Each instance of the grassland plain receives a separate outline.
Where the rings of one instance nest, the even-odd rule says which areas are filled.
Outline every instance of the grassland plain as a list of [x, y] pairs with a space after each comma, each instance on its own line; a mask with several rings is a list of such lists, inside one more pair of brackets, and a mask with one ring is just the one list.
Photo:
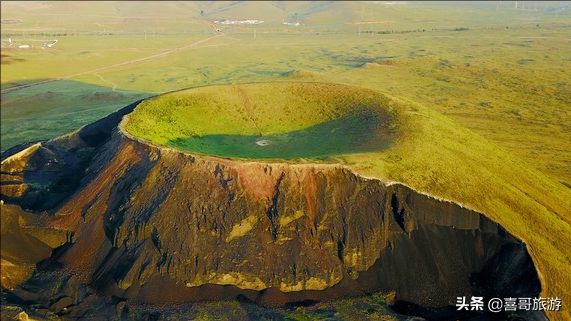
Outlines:
[[[571, 74], [569, 10], [559, 10], [565, 3], [526, 3], [528, 8], [514, 8], [514, 2], [472, 4], [464, 7], [418, 3], [391, 5], [368, 3], [337, 3], [324, 10], [299, 4], [282, 10], [289, 14], [300, 13], [301, 28], [287, 28], [280, 25], [283, 13], [267, 2], [258, 8], [248, 3], [225, 11], [223, 3], [211, 8], [153, 4], [148, 6], [120, 3], [117, 11], [111, 3], [98, 3], [86, 14], [85, 4], [77, 3], [64, 10], [53, 5], [47, 8], [17, 10], [2, 1], [2, 19], [20, 19], [22, 23], [2, 29], [2, 40], [23, 41], [28, 38], [54, 38], [43, 34], [59, 34], [60, 43], [50, 50], [34, 48], [28, 51], [1, 49], [15, 61], [2, 65], [2, 150], [26, 141], [53, 137], [109, 113], [107, 108], [95, 110], [88, 104], [78, 104], [78, 94], [67, 99], [65, 82], [57, 81], [9, 91], [17, 83], [64, 77], [81, 83], [107, 87], [106, 92], [132, 92], [141, 97], [201, 85], [277, 81], [310, 81], [342, 83], [373, 89], [398, 99], [411, 108], [410, 134], [403, 137], [395, 149], [379, 153], [342, 157], [343, 161], [361, 174], [403, 182], [421, 191], [459, 202], [485, 213], [527, 242], [544, 281], [543, 295], [563, 297], [565, 311], [549, 315], [554, 320], [566, 320], [569, 316], [571, 274], [569, 214], [571, 194]], [[196, 46], [164, 55], [91, 73], [87, 71], [150, 56], [189, 44], [217, 33], [210, 22], [216, 18], [232, 19], [233, 15], [265, 20], [266, 24], [254, 27], [219, 26], [222, 35]], [[41, 108], [27, 99], [52, 90], [64, 109], [75, 110], [55, 120], [47, 110], [59, 105], [57, 99]], [[207, 16], [189, 20], [185, 14], [204, 10]], [[18, 132], [31, 124], [43, 124], [43, 128], [30, 132]], [[120, 108], [117, 101], [108, 108]], [[174, 18], [164, 19], [170, 13]]]
[[[467, 126], [567, 184], [571, 181], [569, 158], [562, 151], [569, 149], [569, 85], [569, 58], [564, 51], [568, 46], [568, 24], [549, 21], [538, 25], [537, 21], [509, 15], [500, 11], [501, 15], [487, 25], [474, 26], [468, 21], [464, 23], [443, 21], [444, 28], [433, 20], [423, 26], [425, 31], [400, 34], [386, 34], [362, 33], [360, 37], [352, 33], [318, 35], [314, 32], [294, 32], [277, 28], [260, 30], [254, 39], [249, 28], [230, 29], [226, 35], [206, 42], [195, 48], [172, 53], [158, 58], [75, 76], [73, 80], [124, 90], [156, 93], [209, 84], [276, 80], [280, 78], [340, 82], [372, 88], [425, 103]], [[184, 35], [165, 35], [149, 39], [142, 35], [131, 37], [123, 35], [98, 36], [104, 44], [93, 40], [95, 36], [70, 36], [61, 41], [65, 49], [14, 52], [25, 61], [2, 66], [2, 88], [39, 78], [62, 77], [162, 52], [192, 42], [209, 30], [200, 25], [195, 34], [187, 30]], [[2, 93], [4, 111], [8, 108], [28, 110], [26, 106], [13, 103], [12, 92]], [[384, 24], [366, 26], [380, 31], [393, 30]], [[507, 29], [497, 20], [505, 16], [506, 23], [518, 23]], [[457, 31], [450, 26], [472, 26], [469, 30]], [[34, 139], [23, 135], [10, 144]], [[420, 22], [409, 22], [410, 29]], [[90, 50], [96, 43], [100, 50]], [[422, 9], [436, 15], [435, 10]]]

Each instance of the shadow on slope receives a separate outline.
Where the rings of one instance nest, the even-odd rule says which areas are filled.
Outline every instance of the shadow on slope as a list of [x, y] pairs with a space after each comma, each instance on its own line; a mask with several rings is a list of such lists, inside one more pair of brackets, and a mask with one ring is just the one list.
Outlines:
[[[19, 89], [14, 89], [2, 94], [1, 107], [1, 130], [2, 142], [1, 147], [2, 151], [22, 143], [50, 139], [67, 133], [101, 118], [134, 101], [151, 96], [151, 93], [122, 90], [70, 80], [57, 80]], [[10, 88], [10, 83], [5, 85]]]
[[[123, 116], [131, 112], [140, 102], [139, 100], [124, 107], [117, 111], [74, 132], [40, 144], [26, 143], [15, 146], [2, 153], [2, 172], [1, 193], [2, 199], [21, 206], [24, 210], [41, 211], [51, 209], [68, 196], [78, 187], [86, 169], [98, 149], [110, 139], [112, 132]], [[38, 146], [26, 155], [17, 156], [14, 160], [7, 160], [10, 156], [14, 155], [33, 145]]]
[[278, 158], [282, 159], [305, 158], [317, 158], [343, 154], [376, 151], [388, 148], [395, 139], [388, 128], [388, 120], [370, 111], [366, 111], [358, 114], [348, 115], [341, 118], [321, 123], [305, 129], [284, 133], [265, 135], [210, 135], [181, 138], [169, 141], [167, 145], [178, 149], [219, 156], [248, 158]]

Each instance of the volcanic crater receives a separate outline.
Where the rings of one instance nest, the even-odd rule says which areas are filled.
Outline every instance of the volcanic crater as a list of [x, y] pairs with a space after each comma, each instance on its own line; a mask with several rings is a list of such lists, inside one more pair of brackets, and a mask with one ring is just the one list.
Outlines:
[[[474, 295], [488, 297], [536, 297], [541, 291], [540, 281], [525, 244], [483, 214], [416, 191], [403, 184], [364, 177], [348, 168], [338, 156], [387, 150], [397, 143], [407, 129], [404, 109], [387, 96], [371, 90], [336, 84], [302, 83], [267, 83], [203, 87], [167, 94], [136, 103], [68, 135], [53, 140], [13, 149], [3, 154], [2, 173], [3, 215], [17, 217], [41, 216], [41, 223], [30, 219], [17, 225], [9, 258], [15, 263], [34, 246], [29, 240], [33, 238], [45, 245], [33, 261], [70, 270], [97, 293], [140, 303], [173, 304], [201, 300], [246, 299], [269, 307], [357, 296], [380, 291], [395, 294], [391, 304], [397, 311], [436, 320], [454, 315], [457, 297]], [[11, 295], [24, 301], [38, 300], [49, 309], [57, 309], [50, 300], [41, 301], [32, 293], [29, 274], [21, 272], [1, 281], [12, 290]], [[66, 306], [66, 313], [86, 313], [78, 304]]]
[[388, 148], [396, 136], [396, 112], [386, 97], [375, 92], [342, 85], [307, 83], [289, 83], [285, 82], [202, 87], [171, 93], [144, 102], [130, 115], [131, 121], [126, 122], [125, 129], [133, 135], [158, 144], [196, 153], [235, 158], [254, 159], [292, 159], [301, 158], [312, 159], [344, 154], [376, 151]]

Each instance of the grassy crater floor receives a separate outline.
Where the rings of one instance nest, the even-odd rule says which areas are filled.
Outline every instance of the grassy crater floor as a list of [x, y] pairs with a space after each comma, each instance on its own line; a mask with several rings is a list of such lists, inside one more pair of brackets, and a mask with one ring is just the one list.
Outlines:
[[183, 150], [219, 156], [245, 158], [275, 158], [279, 159], [314, 158], [386, 150], [397, 137], [397, 113], [390, 100], [382, 94], [370, 90], [336, 84], [310, 83], [289, 83], [285, 82], [202, 87], [177, 92], [150, 99], [140, 104], [131, 115], [126, 129], [129, 133], [154, 143]]

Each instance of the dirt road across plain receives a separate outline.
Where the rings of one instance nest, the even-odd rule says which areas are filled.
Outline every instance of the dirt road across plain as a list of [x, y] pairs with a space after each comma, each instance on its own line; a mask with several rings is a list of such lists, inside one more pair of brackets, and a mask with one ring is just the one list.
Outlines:
[[193, 48], [198, 46], [213, 39], [224, 36], [223, 32], [209, 37], [183, 46], [172, 48], [168, 50], [152, 55], [135, 59], [130, 60], [86, 71], [75, 73], [60, 77], [56, 78], [33, 82], [19, 85], [8, 88], [2, 89], [0, 92], [5, 93], [13, 90], [20, 89], [55, 81], [68, 79], [83, 75], [89, 74], [93, 74], [105, 71], [114, 68], [123, 67], [134, 63], [143, 62], [149, 60], [154, 59], [171, 54], [176, 52]]

